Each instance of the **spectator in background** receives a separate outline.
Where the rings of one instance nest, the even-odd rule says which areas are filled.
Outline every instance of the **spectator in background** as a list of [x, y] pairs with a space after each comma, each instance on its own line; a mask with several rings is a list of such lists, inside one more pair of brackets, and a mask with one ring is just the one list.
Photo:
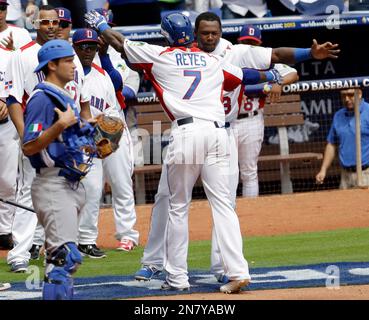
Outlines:
[[20, 0], [7, 0], [7, 1], [9, 5], [7, 11], [7, 16], [6, 20], [8, 23], [16, 25], [20, 27], [24, 27], [24, 23], [22, 7], [21, 2]]
[[86, 7], [87, 11], [89, 11], [96, 8], [102, 8], [107, 9], [109, 8], [109, 4], [107, 0], [86, 0]]
[[208, 11], [211, 9], [214, 9], [221, 8], [223, 3], [222, 0], [193, 0], [192, 5], [192, 9], [195, 11], [200, 13]]
[[297, 14], [306, 15], [306, 16], [317, 15], [332, 14], [332, 9], [326, 9], [330, 6], [335, 6], [339, 9], [339, 13], [343, 12], [344, 8], [344, 0], [281, 0], [279, 1], [289, 9]]
[[157, 0], [109, 0], [109, 9], [111, 9], [114, 15], [113, 23], [119, 26], [144, 25], [151, 24], [159, 24], [161, 20], [160, 12], [160, 8]]
[[266, 0], [223, 0], [222, 13], [222, 19], [231, 19], [244, 18], [257, 17], [259, 18], [271, 15], [267, 6]]
[[349, 0], [348, 6], [349, 11], [356, 11], [365, 10], [369, 10], [369, 0]]
[[158, 2], [161, 14], [165, 14], [165, 11], [179, 11], [186, 10], [186, 1], [184, 0], [158, 0]]
[[[340, 92], [341, 96], [341, 100], [344, 107], [338, 110], [334, 115], [333, 120], [327, 139], [327, 143], [324, 154], [323, 160], [320, 171], [316, 176], [316, 183], [321, 184], [324, 182], [327, 172], [335, 157], [336, 150], [338, 149], [339, 160], [341, 168], [341, 176], [340, 189], [349, 189], [357, 186], [356, 159], [355, 128], [354, 105], [354, 97], [355, 89], [345, 89]], [[359, 107], [360, 113], [361, 133], [362, 167], [363, 181], [364, 185], [369, 186], [369, 104], [362, 99], [362, 91], [358, 88], [360, 103]]]

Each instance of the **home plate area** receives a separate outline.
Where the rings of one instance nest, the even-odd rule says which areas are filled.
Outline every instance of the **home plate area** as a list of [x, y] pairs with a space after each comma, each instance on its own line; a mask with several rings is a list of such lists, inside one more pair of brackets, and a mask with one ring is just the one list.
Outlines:
[[[315, 287], [338, 287], [341, 285], [354, 285], [369, 284], [369, 262], [355, 262], [351, 263], [330, 263], [300, 266], [267, 268], [253, 268], [250, 270], [252, 279], [251, 284], [243, 290], [251, 290]], [[150, 281], [137, 281], [131, 276], [107, 276], [88, 278], [75, 278], [75, 300], [106, 300], [132, 298], [150, 296], [201, 293], [210, 293], [219, 292], [220, 284], [216, 281], [214, 276], [208, 272], [192, 270], [189, 273], [191, 286], [190, 291], [161, 291], [160, 287], [165, 277], [164, 275]], [[36, 300], [41, 299], [41, 288], [38, 282], [30, 280], [26, 282], [12, 283], [11, 289], [4, 291], [0, 291], [0, 300]]]

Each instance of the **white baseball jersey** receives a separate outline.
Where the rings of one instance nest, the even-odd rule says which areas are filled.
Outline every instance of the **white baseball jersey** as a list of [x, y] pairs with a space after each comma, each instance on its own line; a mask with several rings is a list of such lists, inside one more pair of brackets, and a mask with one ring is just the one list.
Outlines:
[[10, 37], [10, 33], [12, 33], [13, 43], [14, 49], [18, 49], [30, 42], [32, 39], [29, 33], [26, 29], [11, 25], [8, 24], [8, 28], [1, 32], [0, 33], [0, 40]]
[[[197, 48], [170, 47], [163, 47], [140, 42], [131, 41], [126, 39], [124, 43], [124, 49], [129, 61], [136, 66], [144, 70], [152, 82], [157, 93], [162, 106], [170, 119], [173, 120], [192, 116], [201, 119], [225, 122], [224, 110], [222, 103], [222, 92], [218, 89], [222, 87], [230, 91], [241, 84], [243, 74], [241, 69], [229, 64], [221, 58], [204, 52]], [[206, 106], [203, 103], [205, 98], [207, 102]], [[176, 82], [176, 86], [172, 85]]]
[[[6, 95], [11, 95], [20, 103], [25, 107], [25, 103], [36, 85], [44, 80], [45, 77], [42, 71], [35, 73], [34, 71], [38, 64], [37, 54], [41, 47], [38, 43], [33, 40], [15, 52], [8, 66], [6, 77], [6, 80], [9, 84], [9, 90]], [[73, 62], [76, 64], [75, 75], [75, 79], [66, 85], [66, 89], [70, 92], [72, 97], [79, 106], [79, 101], [84, 101], [88, 100], [83, 93], [81, 98], [83, 80], [84, 82], [84, 74], [82, 66], [76, 54]]]
[[[233, 45], [228, 41], [224, 39], [220, 39], [220, 41], [216, 48], [212, 53], [223, 57], [229, 63], [241, 68], [250, 68], [262, 70], [270, 69], [271, 64], [272, 48], [268, 48], [246, 45], [241, 44], [239, 45]], [[242, 85], [230, 92], [225, 92], [223, 99], [227, 122], [231, 122], [237, 118], [239, 110], [242, 109], [243, 103], [243, 96], [244, 86]]]
[[6, 72], [8, 64], [12, 55], [13, 51], [7, 49], [0, 45], [0, 58], [1, 56], [0, 63], [0, 98], [6, 98], [7, 96], [7, 92], [9, 88], [9, 85], [6, 80]]
[[110, 116], [120, 117], [120, 107], [118, 107], [117, 101], [113, 84], [109, 76], [104, 69], [93, 63], [90, 71], [85, 77], [85, 81], [84, 85], [87, 93], [90, 97], [90, 105], [91, 113], [93, 117], [97, 116], [99, 114], [103, 113]]

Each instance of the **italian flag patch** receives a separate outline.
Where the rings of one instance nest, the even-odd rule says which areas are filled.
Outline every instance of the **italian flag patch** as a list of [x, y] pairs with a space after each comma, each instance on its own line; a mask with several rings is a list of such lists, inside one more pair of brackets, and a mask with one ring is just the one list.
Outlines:
[[38, 132], [42, 131], [42, 124], [40, 123], [35, 123], [37, 124], [32, 124], [29, 126], [29, 130], [27, 131], [32, 132]]

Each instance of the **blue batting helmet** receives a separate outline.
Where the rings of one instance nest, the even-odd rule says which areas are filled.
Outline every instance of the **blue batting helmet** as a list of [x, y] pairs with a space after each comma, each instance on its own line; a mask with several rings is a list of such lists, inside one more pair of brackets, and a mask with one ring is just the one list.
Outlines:
[[45, 43], [40, 49], [38, 53], [38, 58], [39, 64], [33, 72], [39, 72], [43, 67], [47, 65], [48, 62], [56, 59], [68, 57], [76, 55], [72, 47], [67, 40], [57, 40], [51, 40]]
[[186, 16], [180, 13], [170, 13], [162, 18], [161, 27], [161, 33], [168, 41], [171, 46], [181, 46], [186, 45], [193, 42], [194, 40], [193, 32], [191, 23], [190, 19]]

